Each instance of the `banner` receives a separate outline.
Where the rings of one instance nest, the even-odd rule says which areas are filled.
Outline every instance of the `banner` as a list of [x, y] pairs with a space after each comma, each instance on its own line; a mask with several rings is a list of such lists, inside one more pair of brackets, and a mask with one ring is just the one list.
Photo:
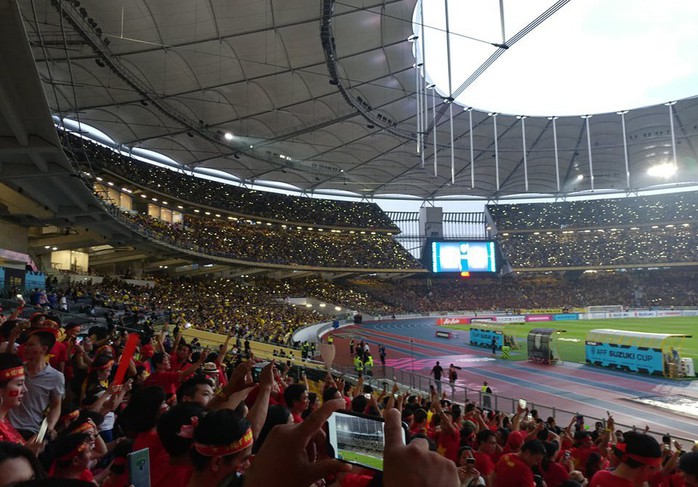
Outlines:
[[552, 321], [552, 315], [530, 315], [525, 317], [526, 322], [543, 322]]
[[444, 338], [449, 339], [458, 337], [458, 333], [453, 333], [453, 332], [437, 330], [435, 333], [435, 337], [440, 338]]
[[501, 349], [503, 342], [503, 333], [499, 330], [484, 330], [475, 328], [471, 328], [470, 333], [470, 344], [476, 346], [491, 348], [493, 337], [496, 341], [497, 349]]
[[523, 323], [527, 320], [525, 316], [517, 315], [506, 315], [502, 316], [496, 316], [494, 320], [498, 323]]
[[5, 269], [1, 267], [0, 268], [0, 290], [5, 288]]
[[564, 313], [560, 314], [557, 314], [553, 315], [553, 321], [566, 321], [579, 320], [579, 314], [575, 313]]
[[661, 349], [632, 346], [626, 346], [596, 342], [591, 341], [587, 341], [585, 346], [586, 358], [586, 362], [592, 365], [646, 374], [654, 374], [663, 375], [664, 369], [663, 355]]

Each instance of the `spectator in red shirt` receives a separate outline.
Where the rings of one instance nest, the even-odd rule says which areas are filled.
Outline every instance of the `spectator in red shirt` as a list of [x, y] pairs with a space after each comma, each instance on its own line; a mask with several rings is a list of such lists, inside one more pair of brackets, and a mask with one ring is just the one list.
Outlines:
[[682, 474], [685, 487], [698, 487], [698, 452], [691, 452], [683, 455], [679, 461], [679, 469]]
[[554, 461], [558, 451], [558, 446], [557, 442], [545, 442], [546, 456], [541, 462], [540, 471], [547, 487], [560, 487], [570, 476], [569, 474], [571, 465], [571, 461], [568, 454], [565, 458], [564, 456], [562, 464]]
[[151, 458], [151, 487], [186, 487], [193, 472], [193, 468], [189, 452], [193, 441], [193, 435], [197, 424], [204, 414], [204, 408], [199, 404], [191, 402], [185, 402], [175, 406], [163, 414], [158, 421], [157, 428], [158, 436], [164, 448], [155, 458]]
[[304, 385], [298, 384], [291, 384], [283, 392], [284, 400], [292, 415], [294, 423], [299, 423], [303, 422], [302, 413], [307, 409], [309, 402], [307, 389]]
[[176, 392], [177, 402], [179, 404], [186, 402], [197, 403], [204, 407], [206, 407], [214, 395], [214, 389], [213, 382], [208, 378], [202, 375], [196, 374], [195, 375], [183, 382], [178, 388]]
[[218, 485], [225, 478], [236, 473], [241, 473], [249, 466], [253, 443], [253, 432], [249, 423], [234, 411], [229, 409], [221, 409], [206, 415], [199, 423], [195, 430], [193, 440], [193, 448], [191, 455], [194, 472], [189, 483], [189, 487], [206, 487]]
[[625, 443], [617, 445], [621, 455], [621, 462], [613, 471], [603, 470], [597, 472], [591, 480], [590, 487], [640, 487], [656, 473], [661, 468], [662, 452], [658, 442], [651, 436], [635, 432], [628, 432], [624, 434]]
[[493, 456], [499, 448], [496, 438], [496, 434], [488, 429], [480, 431], [476, 437], [478, 446], [478, 450], [472, 453], [475, 460], [475, 469], [479, 471], [481, 476], [487, 480], [496, 467], [493, 461]]
[[529, 440], [523, 444], [521, 451], [515, 454], [505, 454], [498, 462], [488, 484], [492, 487], [535, 487], [534, 474], [532, 468], [540, 464], [546, 453], [543, 443], [538, 440]]
[[183, 369], [178, 371], [171, 371], [171, 363], [168, 355], [161, 352], [153, 354], [152, 362], [154, 369], [153, 373], [145, 380], [144, 385], [145, 387], [156, 385], [162, 387], [166, 394], [170, 396], [175, 394], [177, 385], [182, 382], [202, 364], [205, 358], [205, 353], [200, 354], [199, 358], [196, 362], [189, 365]]

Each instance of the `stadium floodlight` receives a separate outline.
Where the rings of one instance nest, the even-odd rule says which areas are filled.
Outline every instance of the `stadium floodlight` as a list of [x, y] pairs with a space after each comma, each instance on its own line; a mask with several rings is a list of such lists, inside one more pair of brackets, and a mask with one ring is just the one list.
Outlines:
[[668, 179], [675, 175], [678, 169], [676, 165], [672, 163], [668, 162], [657, 164], [648, 168], [647, 173], [650, 176], [659, 178]]
[[232, 133], [228, 132], [227, 131], [224, 135], [225, 140], [230, 141], [232, 141], [234, 137]]

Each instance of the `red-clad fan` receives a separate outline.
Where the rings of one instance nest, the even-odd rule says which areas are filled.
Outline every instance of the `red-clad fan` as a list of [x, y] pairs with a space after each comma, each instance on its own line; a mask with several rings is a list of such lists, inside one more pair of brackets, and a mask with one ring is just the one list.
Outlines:
[[24, 384], [25, 378], [25, 373], [23, 364], [17, 355], [9, 353], [2, 353], [0, 356], [0, 441], [15, 443], [24, 445], [25, 441], [18, 431], [9, 422], [7, 416], [9, 411], [13, 408], [19, 406], [23, 397], [27, 390]]
[[536, 485], [532, 468], [540, 464], [546, 453], [545, 448], [542, 442], [538, 440], [529, 440], [523, 444], [521, 451], [517, 453], [506, 454], [499, 460], [491, 477], [489, 483], [490, 487], [534, 487]]
[[657, 441], [649, 435], [635, 432], [626, 432], [624, 436], [624, 443], [617, 445], [617, 449], [620, 450], [621, 462], [613, 471], [603, 470], [596, 473], [590, 482], [589, 487], [640, 487], [661, 469], [662, 451]]

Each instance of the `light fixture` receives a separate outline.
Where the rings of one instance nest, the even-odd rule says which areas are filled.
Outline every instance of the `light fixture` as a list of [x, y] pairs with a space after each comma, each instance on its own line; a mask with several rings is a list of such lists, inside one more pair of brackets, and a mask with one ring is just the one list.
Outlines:
[[676, 165], [672, 163], [668, 162], [657, 164], [648, 168], [647, 174], [652, 177], [667, 179], [675, 175], [678, 169]]
[[227, 131], [224, 135], [225, 140], [229, 141], [233, 140], [234, 137], [232, 133], [228, 132]]

